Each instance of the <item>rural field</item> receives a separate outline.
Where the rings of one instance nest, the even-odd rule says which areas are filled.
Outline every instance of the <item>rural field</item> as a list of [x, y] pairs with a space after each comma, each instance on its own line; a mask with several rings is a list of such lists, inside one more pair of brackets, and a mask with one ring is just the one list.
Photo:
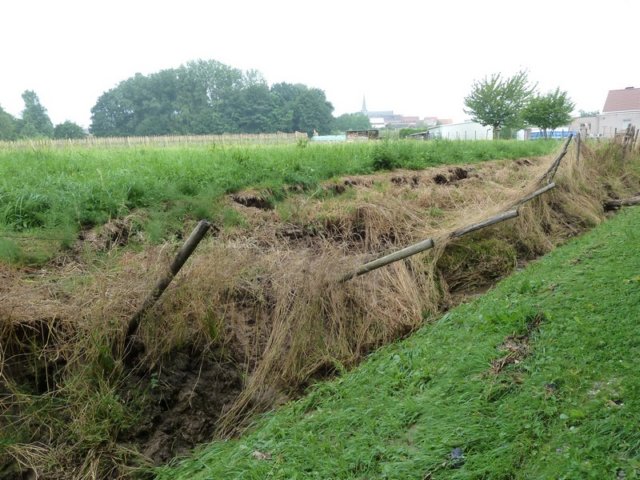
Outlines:
[[[632, 478], [638, 471], [638, 430], [637, 380], [631, 376], [637, 295], [637, 206], [608, 220], [607, 202], [637, 196], [640, 191], [640, 155], [635, 147], [614, 142], [570, 144], [563, 159], [555, 141], [517, 142], [388, 141], [321, 145], [299, 141], [291, 144], [259, 145], [210, 144], [78, 146], [1, 145], [0, 161], [0, 477], [19, 478], [30, 473], [45, 478], [381, 478], [593, 478]], [[212, 222], [206, 236], [157, 304], [145, 312], [134, 333], [127, 326], [198, 221]], [[432, 249], [352, 279], [363, 263], [430, 238]], [[489, 228], [464, 230], [507, 212], [516, 212]], [[211, 440], [190, 459], [175, 461]], [[543, 260], [527, 264], [568, 242]]]
[[0, 259], [13, 263], [36, 264], [49, 260], [62, 247], [70, 247], [80, 232], [135, 213], [135, 227], [145, 231], [148, 241], [159, 243], [181, 233], [187, 221], [208, 218], [217, 223], [227, 225], [241, 221], [240, 215], [226, 207], [222, 199], [227, 194], [250, 188], [261, 190], [265, 202], [274, 203], [292, 188], [312, 193], [322, 181], [342, 175], [365, 174], [392, 168], [420, 169], [441, 164], [472, 163], [493, 159], [510, 159], [547, 154], [554, 146], [553, 142], [437, 142], [429, 143], [389, 142], [377, 144], [364, 143], [332, 145], [312, 145], [304, 141], [287, 145], [249, 145], [231, 146], [217, 143], [184, 145], [137, 145], [131, 147], [118, 141], [114, 146], [100, 143], [95, 147], [73, 144], [67, 147], [45, 146], [30, 147], [30, 142], [6, 143], [0, 150]]

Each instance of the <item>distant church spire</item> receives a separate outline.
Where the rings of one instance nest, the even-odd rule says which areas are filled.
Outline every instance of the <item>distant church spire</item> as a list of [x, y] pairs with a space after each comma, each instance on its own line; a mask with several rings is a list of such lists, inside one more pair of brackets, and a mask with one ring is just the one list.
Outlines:
[[363, 97], [362, 108], [361, 113], [365, 115], [368, 113], [366, 105], [366, 99], [364, 95]]

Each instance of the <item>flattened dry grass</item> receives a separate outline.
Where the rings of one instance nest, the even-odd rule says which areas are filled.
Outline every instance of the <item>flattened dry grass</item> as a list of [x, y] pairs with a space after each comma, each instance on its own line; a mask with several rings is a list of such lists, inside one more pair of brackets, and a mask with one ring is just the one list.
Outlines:
[[318, 383], [306, 396], [260, 419], [251, 430], [238, 439], [211, 442], [183, 460], [158, 470], [160, 479], [242, 478], [247, 479], [335, 478], [340, 479], [387, 478], [449, 480], [483, 479], [635, 478], [638, 474], [638, 457], [640, 409], [640, 378], [637, 374], [640, 292], [640, 258], [638, 254], [640, 209], [633, 206], [596, 229], [558, 249], [504, 281], [486, 295], [453, 310], [405, 340], [380, 349], [359, 366], [336, 380]]

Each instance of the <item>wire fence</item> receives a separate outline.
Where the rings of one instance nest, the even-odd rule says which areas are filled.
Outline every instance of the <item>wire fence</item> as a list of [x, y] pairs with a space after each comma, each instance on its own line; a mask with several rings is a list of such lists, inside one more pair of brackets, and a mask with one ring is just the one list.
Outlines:
[[115, 147], [148, 146], [162, 147], [196, 145], [271, 145], [295, 143], [308, 138], [306, 133], [300, 132], [289, 133], [279, 132], [263, 134], [236, 134], [202, 135], [147, 136], [135, 137], [89, 137], [82, 139], [26, 139], [14, 141], [0, 141], [0, 149], [38, 149], [43, 148], [90, 147]]

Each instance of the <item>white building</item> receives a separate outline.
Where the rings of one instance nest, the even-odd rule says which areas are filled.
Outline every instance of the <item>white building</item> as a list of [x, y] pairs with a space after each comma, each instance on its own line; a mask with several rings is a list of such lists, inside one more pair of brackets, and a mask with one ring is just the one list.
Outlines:
[[429, 137], [454, 140], [491, 140], [493, 137], [493, 128], [489, 126], [483, 126], [478, 123], [469, 121], [463, 123], [440, 125], [433, 127], [429, 129]]
[[640, 88], [629, 87], [622, 89], [609, 91], [601, 114], [596, 116], [582, 117], [574, 119], [570, 127], [584, 136], [600, 137], [604, 137], [608, 138], [613, 137], [618, 133], [624, 132], [630, 123], [638, 128], [640, 125]]

